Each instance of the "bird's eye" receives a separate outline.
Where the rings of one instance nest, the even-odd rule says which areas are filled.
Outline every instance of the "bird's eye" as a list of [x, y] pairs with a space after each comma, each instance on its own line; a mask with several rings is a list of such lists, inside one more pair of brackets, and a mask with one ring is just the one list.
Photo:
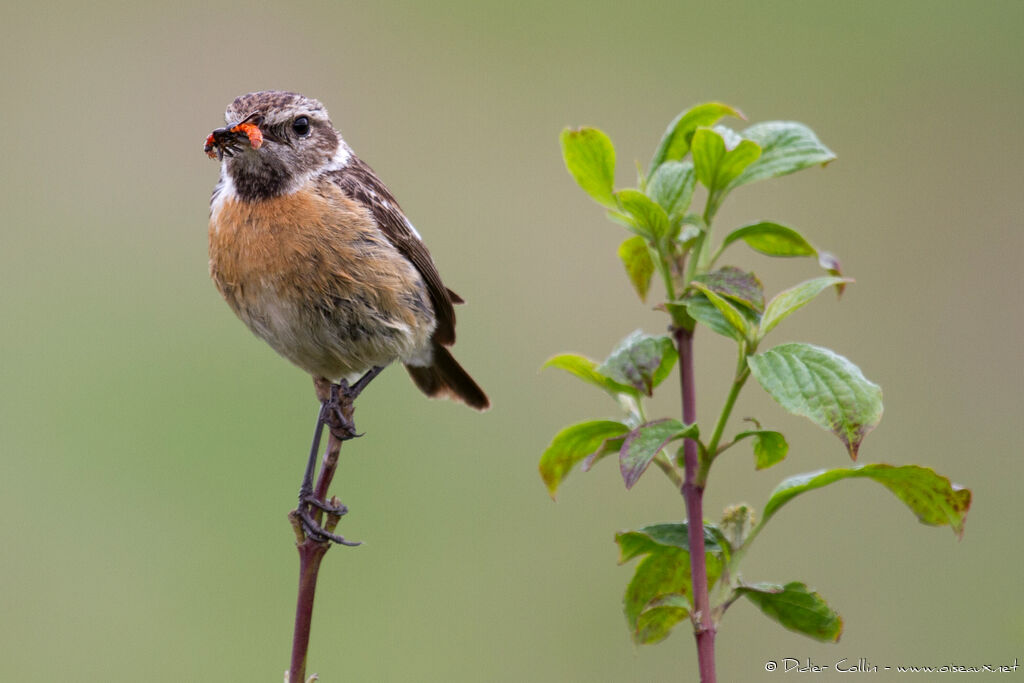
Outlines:
[[311, 131], [310, 123], [307, 117], [302, 116], [296, 118], [292, 123], [292, 129], [299, 137], [305, 137], [309, 135]]

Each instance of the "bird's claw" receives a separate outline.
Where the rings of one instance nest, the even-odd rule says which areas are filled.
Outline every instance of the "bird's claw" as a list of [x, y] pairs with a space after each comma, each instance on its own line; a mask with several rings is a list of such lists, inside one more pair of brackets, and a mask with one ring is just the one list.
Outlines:
[[312, 516], [304, 506], [300, 506], [298, 513], [302, 529], [307, 537], [319, 543], [335, 543], [351, 547], [361, 545], [361, 542], [355, 541], [350, 541], [341, 536], [325, 530]]

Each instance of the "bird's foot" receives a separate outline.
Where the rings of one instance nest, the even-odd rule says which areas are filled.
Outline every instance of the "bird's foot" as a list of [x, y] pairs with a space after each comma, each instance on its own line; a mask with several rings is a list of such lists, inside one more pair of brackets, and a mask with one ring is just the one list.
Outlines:
[[361, 545], [359, 541], [350, 541], [341, 536], [326, 529], [313, 517], [308, 506], [316, 507], [328, 514], [328, 526], [333, 528], [341, 517], [348, 512], [348, 508], [334, 497], [329, 504], [319, 500], [310, 492], [302, 496], [297, 511], [299, 523], [305, 536], [319, 543], [335, 543], [351, 547]]

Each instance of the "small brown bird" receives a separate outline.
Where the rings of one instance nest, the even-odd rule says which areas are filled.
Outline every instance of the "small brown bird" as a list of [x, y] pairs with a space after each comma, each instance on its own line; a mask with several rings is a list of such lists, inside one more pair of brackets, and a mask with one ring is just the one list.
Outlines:
[[[277, 352], [313, 376], [323, 402], [323, 386], [341, 384], [351, 399], [390, 362], [401, 360], [418, 387], [429, 396], [453, 398], [481, 411], [489, 407], [488, 397], [446, 349], [455, 342], [454, 304], [463, 300], [444, 285], [426, 246], [386, 186], [348, 147], [320, 102], [292, 92], [262, 91], [237, 97], [224, 112], [227, 125], [208, 136], [204, 151], [221, 162], [220, 178], [211, 197], [209, 230], [210, 272], [216, 287], [242, 321]], [[339, 414], [343, 426], [339, 438], [354, 436], [351, 419]]]

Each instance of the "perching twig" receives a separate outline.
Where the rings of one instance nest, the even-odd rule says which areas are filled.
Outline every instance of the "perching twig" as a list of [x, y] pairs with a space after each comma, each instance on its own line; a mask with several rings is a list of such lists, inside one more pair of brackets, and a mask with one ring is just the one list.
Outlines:
[[[286, 681], [305, 682], [305, 671], [314, 601], [320, 563], [333, 541], [351, 545], [359, 544], [336, 537], [333, 533], [345, 511], [344, 505], [335, 497], [327, 500], [326, 495], [336, 470], [342, 441], [329, 428], [327, 445], [319, 475], [313, 493], [314, 504], [300, 503], [298, 508], [288, 514], [296, 537], [296, 544], [300, 559], [300, 571], [291, 662]], [[319, 447], [320, 437], [327, 420], [327, 410], [322, 406], [318, 419], [313, 441], [314, 453]], [[340, 411], [351, 420], [353, 396], [344, 391], [334, 393], [341, 400]], [[316, 380], [317, 395], [325, 407], [330, 397], [330, 384], [323, 380]], [[327, 536], [317, 533], [325, 514], [327, 518], [322, 527]]]

